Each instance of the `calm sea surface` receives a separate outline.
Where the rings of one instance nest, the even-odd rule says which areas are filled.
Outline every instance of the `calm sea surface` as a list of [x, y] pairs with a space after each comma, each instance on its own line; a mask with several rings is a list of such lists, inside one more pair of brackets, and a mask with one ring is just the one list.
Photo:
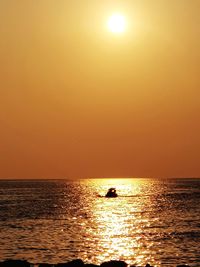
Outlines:
[[[143, 266], [148, 262], [155, 266], [173, 266], [177, 264], [186, 263], [192, 266], [200, 266], [200, 180], [188, 179], [175, 179], [169, 180], [147, 179], [97, 179], [95, 180], [63, 181], [52, 180], [48, 181], [0, 181], [0, 261], [10, 258], [15, 259], [25, 259], [33, 263], [52, 263], [65, 262], [73, 259], [80, 258], [85, 262], [98, 264], [106, 260], [117, 259], [124, 260], [128, 263]], [[115, 186], [120, 197], [114, 199], [103, 198], [109, 187]]]

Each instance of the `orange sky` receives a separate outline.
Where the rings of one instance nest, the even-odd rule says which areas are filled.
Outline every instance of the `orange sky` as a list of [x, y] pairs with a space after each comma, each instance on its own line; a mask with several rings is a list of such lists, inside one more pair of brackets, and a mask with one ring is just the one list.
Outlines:
[[[0, 155], [0, 178], [63, 178], [106, 177], [200, 177], [200, 0], [125, 0], [121, 1], [107, 0], [42, 0], [38, 1], [16, 0], [0, 0]], [[116, 10], [126, 15], [128, 27], [125, 33], [119, 36], [112, 35], [106, 28], [106, 20]]]

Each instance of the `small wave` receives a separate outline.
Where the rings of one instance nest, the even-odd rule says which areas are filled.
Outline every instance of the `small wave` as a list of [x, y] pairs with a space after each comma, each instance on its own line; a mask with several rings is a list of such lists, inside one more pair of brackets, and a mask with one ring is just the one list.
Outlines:
[[188, 231], [186, 232], [173, 232], [169, 235], [176, 237], [183, 237], [196, 238], [200, 238], [200, 232], [198, 231]]
[[47, 251], [50, 249], [44, 248], [30, 247], [18, 247], [18, 249], [23, 250], [30, 250], [43, 251]]
[[[146, 197], [149, 195], [118, 195], [117, 199], [118, 198], [129, 198], [142, 197]], [[98, 194], [97, 197], [104, 198], [105, 198], [107, 197]]]

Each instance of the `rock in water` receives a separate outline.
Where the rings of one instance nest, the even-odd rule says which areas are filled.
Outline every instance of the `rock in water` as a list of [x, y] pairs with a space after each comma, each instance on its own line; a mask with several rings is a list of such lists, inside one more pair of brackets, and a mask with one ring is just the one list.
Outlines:
[[114, 261], [105, 262], [100, 265], [100, 267], [127, 267], [127, 263], [123, 261], [118, 261], [112, 260]]
[[7, 260], [5, 261], [0, 263], [0, 267], [29, 267], [31, 266], [30, 263], [26, 262], [28, 261], [16, 260]]
[[101, 267], [99, 265], [91, 264], [85, 264], [84, 267]]
[[39, 264], [39, 267], [50, 267], [55, 266], [51, 264], [41, 263], [43, 264]]

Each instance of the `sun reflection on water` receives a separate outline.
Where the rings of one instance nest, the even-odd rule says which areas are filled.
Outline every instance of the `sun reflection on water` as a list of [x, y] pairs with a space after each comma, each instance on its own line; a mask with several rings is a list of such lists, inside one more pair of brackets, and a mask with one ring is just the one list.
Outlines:
[[[31, 263], [46, 262], [53, 264], [67, 262], [74, 259], [80, 258], [86, 263], [99, 264], [113, 259], [125, 261], [129, 264], [134, 264], [139, 267], [144, 266], [148, 263], [156, 267], [165, 266], [174, 266], [185, 263], [196, 267], [199, 259], [199, 213], [200, 181], [188, 180], [128, 179], [91, 179], [93, 180], [59, 181], [46, 181], [2, 182], [0, 187], [1, 197], [1, 204], [4, 203], [6, 209], [1, 209], [1, 218], [5, 218], [0, 223], [1, 238], [0, 243], [1, 250], [0, 261], [8, 258], [17, 259], [26, 259]], [[113, 199], [104, 197], [109, 187], [116, 187], [119, 197]], [[12, 195], [10, 190], [12, 185]]]
[[[134, 260], [134, 264], [141, 266], [150, 261], [155, 267], [159, 264], [152, 252], [151, 248], [154, 244], [145, 238], [144, 228], [149, 226], [149, 220], [142, 215], [150, 205], [149, 198], [142, 198], [138, 197], [141, 189], [141, 180], [114, 179], [116, 180], [101, 180], [102, 186], [101, 194], [103, 197], [109, 186], [116, 187], [119, 197], [114, 199], [101, 198], [97, 198], [93, 205], [93, 212], [95, 223], [97, 227], [95, 236], [101, 251], [98, 257], [99, 262], [113, 259], [118, 260], [124, 260], [129, 264], [133, 264], [133, 258]], [[135, 196], [135, 202], [129, 200]]]

